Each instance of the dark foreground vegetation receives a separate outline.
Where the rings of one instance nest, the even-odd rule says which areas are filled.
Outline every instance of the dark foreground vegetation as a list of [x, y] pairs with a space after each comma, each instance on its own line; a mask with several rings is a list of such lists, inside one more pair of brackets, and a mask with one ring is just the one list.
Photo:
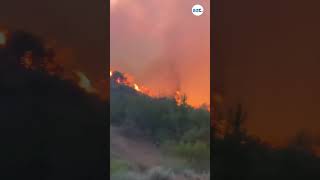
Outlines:
[[107, 117], [106, 104], [94, 95], [90, 95], [80, 88], [73, 81], [65, 80], [60, 76], [64, 69], [54, 64], [54, 53], [52, 49], [46, 49], [43, 41], [29, 33], [18, 31], [9, 33], [6, 44], [0, 47], [0, 140], [1, 144], [0, 153], [0, 179], [66, 180], [77, 179], [106, 179], [107, 168], [106, 141], [106, 121]]
[[211, 173], [212, 178], [218, 180], [232, 180], [236, 179], [243, 180], [281, 180], [288, 179], [292, 180], [305, 179], [320, 179], [320, 158], [316, 156], [313, 150], [313, 144], [307, 132], [301, 132], [289, 142], [287, 147], [279, 148], [274, 148], [256, 137], [251, 136], [245, 131], [244, 122], [246, 115], [240, 105], [233, 111], [231, 111], [223, 115], [217, 116], [213, 132], [214, 133], [213, 144], [211, 153], [213, 157], [211, 165], [214, 169]]

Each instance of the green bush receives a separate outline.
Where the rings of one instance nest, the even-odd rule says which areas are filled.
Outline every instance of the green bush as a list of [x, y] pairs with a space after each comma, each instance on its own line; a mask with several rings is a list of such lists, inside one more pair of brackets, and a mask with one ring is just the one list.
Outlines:
[[127, 135], [131, 137], [138, 136], [142, 136], [155, 144], [160, 146], [164, 150], [172, 155], [177, 155], [185, 160], [188, 164], [198, 168], [202, 168], [209, 169], [210, 153], [210, 113], [205, 106], [198, 108], [192, 107], [186, 104], [186, 96], [181, 97], [184, 101], [181, 103], [177, 103], [174, 97], [152, 97], [141, 94], [124, 85], [118, 85], [111, 82], [110, 106], [111, 110], [111, 124], [115, 126], [120, 126], [123, 130], [123, 134]]
[[124, 161], [120, 160], [111, 160], [110, 163], [110, 173], [113, 174], [122, 173], [128, 171], [130, 167], [128, 163]]
[[201, 142], [189, 143], [191, 142], [187, 143], [180, 143], [173, 147], [173, 152], [178, 156], [184, 159], [193, 167], [199, 170], [201, 169], [205, 169], [208, 170], [210, 166], [210, 149], [209, 144], [208, 144]]
[[159, 143], [162, 143], [170, 139], [180, 142], [181, 140], [186, 141], [191, 141], [200, 140], [209, 142], [210, 134], [210, 112], [203, 108], [194, 108], [186, 104], [178, 105], [173, 97], [166, 97], [156, 98], [147, 96], [140, 94], [135, 94], [130, 91], [117, 88], [119, 89], [111, 89], [110, 105], [111, 111], [111, 123], [114, 125], [123, 126], [127, 126], [131, 129], [137, 129], [146, 136]]
[[175, 175], [168, 169], [165, 169], [161, 167], [156, 167], [154, 168], [153, 168], [144, 173], [132, 172], [130, 172], [118, 173], [111, 176], [111, 180], [174, 180], [173, 176]]
[[119, 173], [112, 176], [111, 176], [110, 180], [179, 180], [209, 180], [210, 178], [210, 174], [198, 174], [193, 171], [189, 170], [185, 170], [179, 173], [175, 172], [172, 171], [172, 170], [160, 167], [154, 167], [143, 173], [133, 172]]

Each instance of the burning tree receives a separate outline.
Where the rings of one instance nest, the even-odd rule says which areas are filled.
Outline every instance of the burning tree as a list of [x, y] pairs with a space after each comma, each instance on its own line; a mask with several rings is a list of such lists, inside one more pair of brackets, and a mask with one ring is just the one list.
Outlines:
[[54, 60], [55, 54], [53, 48], [47, 48], [45, 42], [40, 38], [30, 33], [23, 31], [14, 31], [12, 32], [6, 33], [5, 39], [5, 43], [2, 48], [3, 53], [2, 55], [7, 57], [8, 61], [7, 64], [12, 66], [19, 67], [19, 66], [23, 68], [32, 70], [45, 71], [51, 74], [61, 75], [63, 71], [62, 65], [56, 64]]

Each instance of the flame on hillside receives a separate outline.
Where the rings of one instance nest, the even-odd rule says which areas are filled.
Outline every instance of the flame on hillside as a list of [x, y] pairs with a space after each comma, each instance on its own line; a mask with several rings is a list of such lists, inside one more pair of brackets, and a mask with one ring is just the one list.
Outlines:
[[[66, 70], [64, 64], [57, 60], [60, 52], [56, 53], [54, 46], [51, 42], [44, 41], [43, 44], [37, 41], [37, 37], [33, 36], [30, 34], [22, 32], [18, 32], [23, 34], [21, 41], [26, 41], [26, 37], [30, 39], [31, 37], [31, 41], [26, 43], [34, 43], [40, 46], [43, 46], [44, 54], [40, 56], [35, 53], [34, 49], [29, 49], [21, 55], [19, 63], [23, 67], [28, 70], [33, 71], [37, 70], [46, 71], [49, 75], [56, 76], [64, 80], [70, 80], [76, 83], [79, 87], [83, 89], [88, 93], [96, 94], [101, 97], [107, 97], [106, 87], [108, 82], [106, 78], [102, 78], [101, 82], [92, 81], [88, 78], [84, 72], [71, 70], [73, 69], [69, 67]], [[167, 93], [162, 95], [161, 96], [159, 92], [155, 93], [148, 88], [135, 81], [133, 77], [127, 74], [116, 71], [109, 71], [110, 78], [118, 84], [125, 85], [132, 88], [136, 92], [152, 97], [157, 97], [170, 96], [175, 99], [178, 105], [182, 105], [185, 101], [185, 97], [179, 90], [173, 91], [171, 95]], [[14, 34], [6, 30], [0, 29], [0, 48], [6, 50], [7, 46], [7, 41], [11, 41], [13, 37], [20, 38], [20, 36], [15, 37]], [[66, 58], [65, 57], [66, 61], [70, 58]]]
[[[159, 95], [157, 95], [148, 88], [135, 82], [133, 77], [127, 74], [120, 73], [124, 76], [122, 77], [114, 77], [117, 71], [114, 71], [110, 70], [110, 79], [115, 78], [115, 82], [118, 84], [126, 85], [126, 86], [130, 87], [139, 93], [152, 97], [156, 97]], [[178, 89], [173, 95], [178, 105], [180, 105], [182, 104], [185, 97]]]
[[175, 93], [174, 97], [178, 105], [181, 105], [183, 103], [185, 96], [181, 94], [181, 92], [177, 90]]
[[[60, 79], [73, 81], [81, 88], [85, 90], [88, 93], [93, 93], [98, 95], [102, 98], [106, 96], [105, 93], [100, 93], [105, 90], [106, 85], [102, 88], [98, 86], [100, 82], [94, 83], [99, 87], [94, 87], [88, 77], [83, 72], [79, 71], [74, 71], [71, 69], [65, 69], [63, 64], [57, 60], [56, 51], [48, 41], [38, 41], [37, 37], [31, 34], [26, 32], [14, 31], [12, 32], [6, 29], [0, 28], [0, 50], [7, 52], [14, 53], [16, 49], [8, 49], [11, 48], [16, 48], [7, 45], [12, 43], [13, 40], [22, 43], [22, 47], [27, 49], [17, 58], [20, 58], [18, 62], [22, 67], [28, 70], [33, 71], [39, 70], [48, 73], [49, 75], [59, 77]], [[37, 54], [35, 50], [35, 46], [43, 51], [42, 55]], [[105, 80], [105, 81], [107, 85], [107, 80]], [[4, 54], [10, 54], [6, 53]]]
[[[128, 75], [129, 74], [121, 74], [125, 77], [122, 78], [118, 77], [115, 79], [116, 83], [121, 84], [128, 86], [132, 88], [136, 91], [143, 94], [150, 96], [155, 96], [151, 91], [150, 89], [145, 87], [141, 85], [138, 85], [138, 83], [134, 82], [134, 78], [133, 77]], [[114, 71], [110, 70], [110, 78], [112, 78], [114, 74]]]

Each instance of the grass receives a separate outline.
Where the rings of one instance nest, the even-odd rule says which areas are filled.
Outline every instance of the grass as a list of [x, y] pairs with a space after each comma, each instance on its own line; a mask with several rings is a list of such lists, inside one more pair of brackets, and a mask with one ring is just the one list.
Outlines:
[[174, 172], [170, 169], [159, 167], [154, 167], [145, 172], [135, 172], [129, 171], [115, 174], [111, 176], [110, 180], [209, 180], [211, 175], [207, 174], [198, 174], [193, 171], [189, 170], [185, 170], [182, 172], [176, 173], [178, 172]]
[[113, 174], [117, 174], [129, 171], [130, 170], [130, 166], [129, 163], [125, 162], [127, 161], [119, 160], [111, 160], [110, 163], [110, 173]]

